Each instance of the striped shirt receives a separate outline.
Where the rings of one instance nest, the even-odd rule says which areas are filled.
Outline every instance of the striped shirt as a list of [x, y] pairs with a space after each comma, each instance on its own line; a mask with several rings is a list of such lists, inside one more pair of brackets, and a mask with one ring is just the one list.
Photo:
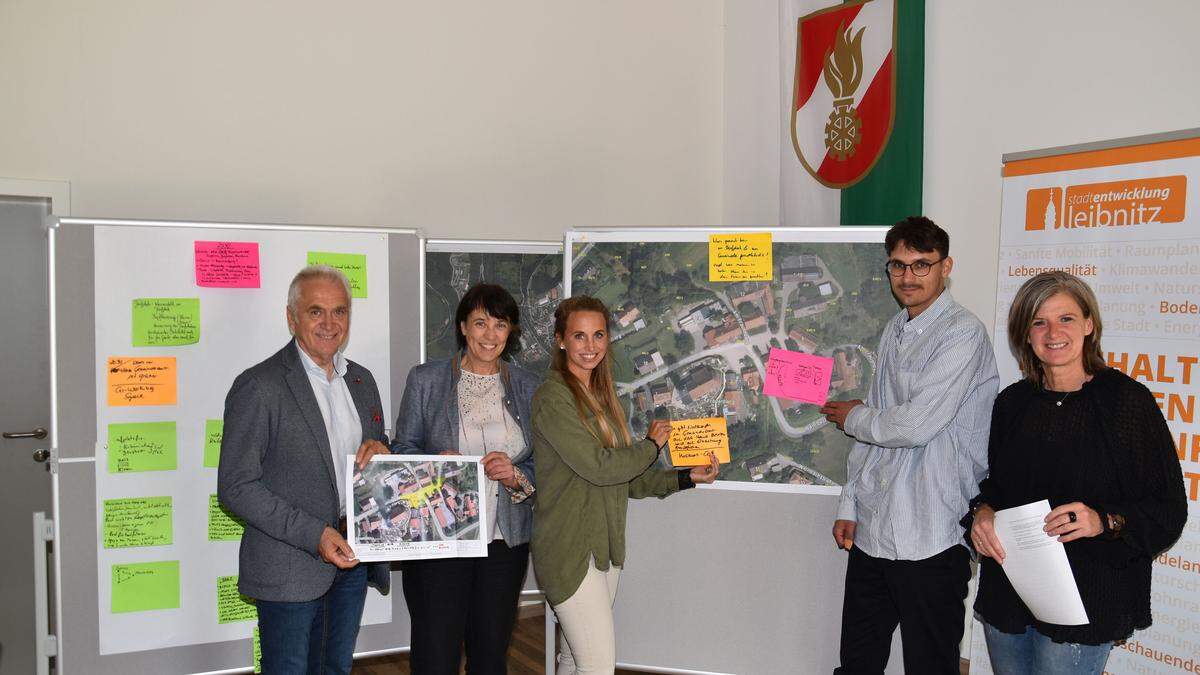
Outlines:
[[857, 441], [848, 458], [848, 477], [841, 496], [837, 518], [857, 521], [853, 544], [872, 557], [896, 560], [922, 560], [963, 542], [963, 531], [959, 523], [987, 470], [987, 449], [992, 406], [998, 390], [998, 374], [991, 345], [982, 323], [944, 291], [934, 303], [911, 321], [905, 308], [885, 326], [878, 349], [878, 361], [866, 404], [854, 407], [847, 416], [844, 430]]
[[361, 420], [344, 378], [348, 367], [347, 360], [340, 351], [333, 355], [333, 373], [332, 377], [307, 354], [297, 341], [296, 347], [321, 413], [330, 446], [333, 463], [340, 515], [346, 515], [345, 487], [346, 457], [355, 455], [363, 439]]

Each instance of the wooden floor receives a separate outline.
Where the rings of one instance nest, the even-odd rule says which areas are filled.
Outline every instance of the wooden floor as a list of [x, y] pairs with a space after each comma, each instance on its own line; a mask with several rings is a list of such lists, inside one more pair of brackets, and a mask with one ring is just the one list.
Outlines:
[[[516, 627], [508, 655], [508, 675], [545, 675], [545, 622], [543, 614], [536, 614], [519, 620]], [[353, 670], [354, 675], [411, 675], [412, 671], [408, 653], [379, 657], [357, 661]], [[632, 671], [617, 670], [618, 675], [635, 675]]]
[[[543, 615], [537, 614], [519, 620], [515, 630], [508, 656], [508, 671], [510, 675], [544, 675], [545, 669], [544, 647], [545, 625]], [[412, 675], [408, 653], [365, 659], [356, 662], [353, 671], [354, 675]], [[962, 675], [967, 675], [969, 671], [969, 662], [965, 659], [960, 661], [960, 670]], [[617, 675], [636, 675], [635, 671], [617, 670]]]

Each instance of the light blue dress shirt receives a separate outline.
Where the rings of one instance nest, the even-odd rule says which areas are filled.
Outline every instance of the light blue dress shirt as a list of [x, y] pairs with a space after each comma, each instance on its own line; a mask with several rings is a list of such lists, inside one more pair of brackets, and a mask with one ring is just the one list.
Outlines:
[[866, 404], [852, 408], [843, 426], [857, 441], [848, 458], [848, 477], [840, 500], [837, 518], [857, 521], [853, 544], [872, 557], [896, 560], [922, 560], [963, 542], [959, 523], [987, 470], [987, 450], [992, 406], [998, 390], [998, 374], [990, 341], [982, 323], [944, 291], [933, 304], [911, 321], [905, 308], [887, 324], [880, 339], [877, 364]]
[[354, 456], [362, 441], [362, 423], [344, 378], [347, 370], [347, 361], [341, 352], [335, 353], [333, 360], [333, 379], [296, 343], [296, 347], [321, 412], [327, 434], [335, 471], [340, 514], [345, 516], [345, 486], [346, 456]]

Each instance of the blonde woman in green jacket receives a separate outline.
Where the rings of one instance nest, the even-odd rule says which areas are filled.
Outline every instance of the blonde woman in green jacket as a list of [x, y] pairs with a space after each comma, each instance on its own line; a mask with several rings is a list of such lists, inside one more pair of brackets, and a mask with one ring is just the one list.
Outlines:
[[652, 421], [647, 438], [634, 443], [613, 386], [608, 355], [608, 310], [601, 301], [582, 295], [562, 301], [555, 313], [555, 336], [559, 346], [546, 381], [535, 393], [532, 405], [535, 473], [538, 478], [532, 540], [534, 567], [540, 584], [562, 627], [557, 675], [612, 673], [615, 668], [615, 645], [612, 608], [620, 570], [625, 561], [625, 519], [628, 499], [655, 496], [662, 498], [698, 483], [712, 483], [719, 470], [714, 456], [708, 465], [683, 470], [661, 469], [655, 463], [670, 434], [670, 421]]

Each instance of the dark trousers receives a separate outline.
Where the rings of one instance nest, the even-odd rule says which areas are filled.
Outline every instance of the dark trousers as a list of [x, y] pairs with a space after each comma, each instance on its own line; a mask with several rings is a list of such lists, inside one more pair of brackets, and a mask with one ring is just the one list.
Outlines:
[[360, 564], [350, 569], [337, 571], [332, 586], [324, 595], [311, 601], [302, 602], [256, 601], [262, 654], [261, 659], [263, 672], [275, 675], [349, 675], [366, 596], [366, 565]]
[[487, 558], [461, 558], [405, 562], [402, 567], [402, 585], [411, 620], [411, 661], [413, 675], [458, 675], [464, 642], [466, 655], [466, 671], [472, 675], [504, 675], [506, 671], [506, 655], [515, 622], [518, 600], [529, 560], [529, 544], [509, 548], [502, 539], [489, 544]]
[[855, 547], [850, 551], [845, 586], [840, 649], [841, 666], [833, 672], [846, 675], [881, 674], [887, 665], [893, 633], [900, 625], [905, 673], [927, 675], [957, 675], [959, 671], [959, 644], [963, 633], [965, 613], [964, 601], [970, 576], [969, 555], [964, 547], [956, 545], [932, 557], [916, 561], [892, 560], [873, 558]]

